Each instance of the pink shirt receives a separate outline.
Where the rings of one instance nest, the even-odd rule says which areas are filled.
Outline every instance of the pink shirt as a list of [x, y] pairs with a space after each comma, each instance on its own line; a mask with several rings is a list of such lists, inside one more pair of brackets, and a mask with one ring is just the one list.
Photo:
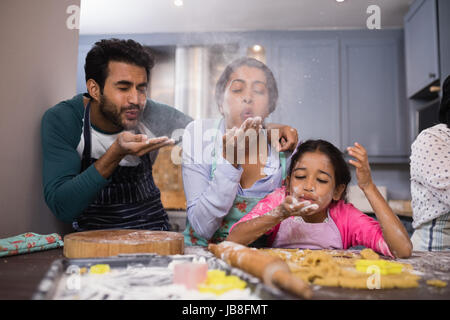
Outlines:
[[[329, 207], [329, 216], [334, 222], [340, 234], [342, 242], [342, 248], [347, 249], [351, 247], [361, 245], [374, 250], [386, 256], [393, 257], [383, 237], [381, 227], [379, 222], [363, 213], [350, 204], [340, 199], [340, 201], [331, 203]], [[263, 199], [246, 215], [231, 227], [230, 232], [237, 224], [257, 217], [265, 214], [274, 209], [282, 203], [286, 196], [286, 189], [283, 187], [277, 189], [268, 195]], [[269, 230], [266, 234], [269, 235], [269, 244], [271, 247], [283, 222]]]

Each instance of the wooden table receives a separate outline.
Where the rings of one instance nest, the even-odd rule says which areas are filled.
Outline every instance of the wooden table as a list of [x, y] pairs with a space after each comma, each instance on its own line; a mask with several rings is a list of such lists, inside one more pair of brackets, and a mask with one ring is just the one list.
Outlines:
[[[338, 288], [312, 286], [314, 294], [313, 299], [403, 299], [407, 300], [422, 299], [432, 299], [437, 300], [446, 299], [450, 299], [450, 252], [413, 252], [412, 258], [399, 260], [397, 261], [412, 264], [415, 270], [423, 273], [419, 288], [409, 289], [373, 290], [357, 290]], [[0, 258], [0, 300], [5, 299], [30, 299], [36, 290], [41, 280], [48, 270], [53, 261], [64, 258], [61, 248], [51, 250], [21, 255]], [[424, 281], [431, 278], [436, 278], [449, 282], [448, 286], [444, 288], [436, 288], [427, 285]], [[190, 254], [196, 254], [206, 256], [210, 254], [204, 248], [196, 247], [186, 247], [185, 253]]]
[[14, 256], [10, 256], [0, 258], [0, 299], [8, 299], [19, 300], [31, 299], [41, 280], [47, 272], [53, 261], [59, 259], [64, 258], [62, 248]]

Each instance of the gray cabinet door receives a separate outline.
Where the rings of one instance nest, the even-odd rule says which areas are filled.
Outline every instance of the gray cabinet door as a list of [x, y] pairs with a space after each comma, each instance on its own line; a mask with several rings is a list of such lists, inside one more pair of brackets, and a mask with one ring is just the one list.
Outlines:
[[277, 80], [279, 92], [279, 101], [276, 109], [271, 117], [271, 121], [290, 125], [298, 130], [300, 140], [324, 138], [341, 148], [340, 123], [339, 80], [339, 45], [337, 39], [323, 39], [319, 40], [303, 39], [301, 40], [274, 40], [272, 54], [268, 59], [268, 64], [272, 69]]
[[[447, 77], [450, 76], [450, 1], [446, 0], [439, 0], [438, 3], [439, 38], [439, 59], [440, 63], [439, 70], [440, 74], [441, 86]], [[442, 90], [440, 93], [442, 94]]]
[[406, 59], [407, 89], [407, 96], [411, 97], [426, 87], [439, 78], [439, 67], [437, 11], [436, 4], [436, 0], [416, 0], [411, 6], [404, 18], [405, 53]]
[[388, 37], [390, 38], [366, 39], [343, 39], [341, 43], [341, 61], [342, 71], [341, 75], [342, 97], [342, 130], [344, 147], [351, 145], [355, 142], [359, 142], [367, 149], [369, 157], [373, 159], [380, 157], [388, 158], [406, 156], [408, 152], [405, 132], [406, 116], [402, 62], [401, 37]]

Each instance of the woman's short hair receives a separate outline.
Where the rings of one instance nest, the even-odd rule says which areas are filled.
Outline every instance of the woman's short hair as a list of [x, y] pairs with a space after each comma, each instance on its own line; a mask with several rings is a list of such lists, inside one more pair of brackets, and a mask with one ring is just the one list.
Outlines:
[[440, 123], [444, 123], [447, 124], [447, 127], [450, 128], [450, 76], [448, 76], [445, 80], [442, 87], [443, 92], [442, 99], [440, 104], [439, 113], [439, 119]]
[[257, 68], [263, 71], [266, 77], [267, 85], [269, 96], [269, 113], [273, 112], [275, 109], [278, 97], [278, 90], [277, 86], [276, 81], [272, 72], [265, 64], [260, 61], [253, 58], [245, 57], [233, 61], [227, 66], [219, 78], [216, 84], [215, 93], [215, 97], [217, 105], [219, 106], [222, 104], [225, 90], [231, 74], [235, 71], [241, 66], [245, 66]]

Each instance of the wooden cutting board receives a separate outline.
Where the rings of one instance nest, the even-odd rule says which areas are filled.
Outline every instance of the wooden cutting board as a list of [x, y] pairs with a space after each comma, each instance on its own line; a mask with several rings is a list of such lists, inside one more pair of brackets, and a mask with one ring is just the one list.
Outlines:
[[175, 164], [172, 160], [172, 151], [176, 148], [177, 152], [181, 152], [181, 149], [177, 146], [170, 146], [159, 149], [157, 158], [155, 162], [152, 166], [154, 182], [160, 190], [161, 194], [161, 201], [165, 209], [186, 210], [186, 201], [183, 184], [181, 168], [181, 164]]
[[68, 258], [91, 258], [115, 256], [119, 254], [142, 253], [154, 253], [162, 255], [184, 254], [184, 238], [181, 233], [162, 231], [136, 230], [132, 229], [115, 229], [113, 230], [97, 230], [74, 233], [69, 234], [64, 237], [64, 255]]

